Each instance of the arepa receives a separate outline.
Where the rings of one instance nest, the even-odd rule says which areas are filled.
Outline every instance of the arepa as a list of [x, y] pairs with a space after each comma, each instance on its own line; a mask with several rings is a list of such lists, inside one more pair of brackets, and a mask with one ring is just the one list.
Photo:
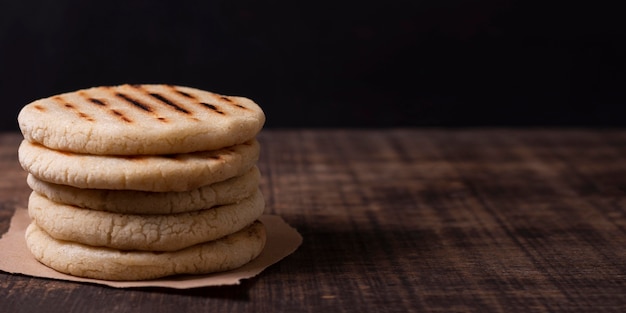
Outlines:
[[31, 142], [40, 144], [51, 149], [78, 153], [104, 155], [139, 155], [172, 154], [212, 150], [243, 143], [253, 138], [261, 129], [265, 121], [265, 114], [256, 103], [245, 97], [221, 95], [206, 91], [188, 87], [159, 84], [145, 84], [127, 85], [97, 87], [61, 94], [31, 102], [22, 108], [18, 116], [18, 122], [24, 138]]
[[50, 149], [42, 145], [23, 140], [18, 149], [18, 159], [23, 168], [38, 179], [48, 182], [82, 188], [121, 190], [134, 190], [158, 192], [187, 191], [244, 174], [257, 163], [260, 151], [260, 147], [255, 138], [247, 142], [218, 150], [179, 154], [163, 155], [119, 156], [82, 154]]
[[256, 221], [250, 226], [235, 233], [216, 240], [192, 246], [181, 250], [168, 252], [134, 251], [123, 251], [115, 249], [89, 246], [69, 241], [58, 240], [51, 237], [33, 222], [27, 227], [25, 235], [27, 247], [38, 261], [55, 270], [70, 275], [98, 279], [123, 281], [153, 279], [178, 274], [201, 274], [231, 270], [243, 266], [260, 255], [266, 243], [266, 233], [264, 225], [260, 221]]
[[260, 182], [260, 170], [255, 166], [242, 175], [187, 191], [179, 192], [152, 192], [129, 190], [90, 189], [80, 188], [42, 181], [31, 174], [27, 175], [27, 183], [32, 190], [55, 202], [95, 210], [129, 214], [168, 214], [188, 212], [204, 209], [218, 205], [236, 203], [256, 193]]
[[199, 243], [214, 240], [240, 230], [255, 221], [263, 213], [265, 205], [261, 192], [257, 192], [250, 197], [240, 202], [186, 213], [154, 215], [122, 214], [80, 208], [51, 201], [35, 192], [29, 197], [28, 210], [32, 221], [56, 239], [76, 242], [93, 246], [109, 247], [124, 250], [167, 251], [178, 250]]
[[265, 202], [259, 187], [260, 172], [256, 164], [259, 158], [260, 146], [256, 138], [265, 121], [265, 116], [259, 105], [244, 97], [226, 96], [189, 87], [169, 85], [127, 85], [83, 89], [38, 100], [25, 106], [17, 117], [24, 138], [18, 150], [18, 159], [24, 170], [28, 172], [27, 182], [33, 190], [27, 204], [31, 222], [25, 234], [28, 247], [38, 261], [58, 271], [76, 276], [115, 280], [140, 280], [179, 274], [203, 274], [237, 268], [257, 257], [264, 247], [266, 238], [264, 225], [258, 220], [264, 212]]

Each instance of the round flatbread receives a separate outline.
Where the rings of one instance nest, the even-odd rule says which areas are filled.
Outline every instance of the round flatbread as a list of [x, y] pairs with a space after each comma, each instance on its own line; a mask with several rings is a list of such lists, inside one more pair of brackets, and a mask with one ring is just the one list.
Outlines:
[[183, 153], [212, 150], [243, 143], [253, 138], [261, 129], [265, 121], [264, 112], [254, 101], [243, 97], [221, 95], [189, 87], [154, 84], [95, 87], [62, 94], [34, 101], [23, 107], [18, 116], [18, 123], [26, 140], [57, 150], [79, 153], [105, 155], [146, 155]]
[[107, 280], [145, 280], [180, 274], [204, 274], [235, 269], [248, 263], [259, 255], [263, 250], [266, 240], [266, 234], [264, 226], [260, 221], [256, 221], [241, 231], [225, 237], [172, 252], [122, 251], [108, 248], [87, 246], [82, 244], [54, 239], [32, 222], [28, 227], [25, 236], [28, 248], [37, 260], [47, 266], [57, 271], [75, 276]]
[[33, 221], [55, 239], [71, 241], [94, 246], [102, 246], [124, 250], [167, 251], [175, 251], [196, 244], [216, 239], [238, 231], [248, 225], [262, 215], [265, 205], [261, 192], [257, 191], [254, 195], [238, 203], [220, 206], [192, 212], [162, 215], [144, 215], [122, 214], [80, 208], [51, 201], [35, 192], [31, 193], [28, 205], [28, 212]]
[[181, 154], [150, 156], [108, 156], [80, 154], [55, 150], [23, 140], [18, 150], [19, 160], [23, 168], [37, 178], [44, 181], [81, 188], [96, 189], [125, 190], [136, 190], [158, 192], [181, 191], [187, 191], [244, 174], [255, 165], [259, 157], [260, 148], [258, 140], [254, 139], [245, 143], [217, 150]]
[[231, 178], [224, 181], [201, 187], [190, 191], [180, 192], [152, 192], [125, 190], [83, 189], [64, 185], [49, 183], [38, 179], [31, 174], [27, 175], [27, 184], [36, 192], [55, 202], [96, 210], [129, 214], [167, 214], [189, 212], [208, 208], [218, 205], [236, 203], [252, 195], [257, 192], [260, 180], [260, 170], [255, 166], [243, 175]]

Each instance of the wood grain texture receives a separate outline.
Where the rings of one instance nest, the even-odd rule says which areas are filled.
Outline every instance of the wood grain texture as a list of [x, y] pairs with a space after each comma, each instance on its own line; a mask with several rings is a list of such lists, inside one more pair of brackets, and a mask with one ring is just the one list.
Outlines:
[[[502, 129], [472, 130], [428, 130], [420, 129], [364, 130], [264, 130], [259, 137], [262, 148], [259, 164], [268, 213], [281, 215], [288, 223], [297, 228], [305, 240], [294, 254], [239, 286], [177, 290], [155, 288], [119, 289], [0, 273], [0, 312], [226, 312], [538, 312], [626, 312], [626, 130], [518, 130]], [[0, 135], [0, 231], [5, 233], [15, 205], [25, 206], [28, 190], [16, 157], [19, 134]]]

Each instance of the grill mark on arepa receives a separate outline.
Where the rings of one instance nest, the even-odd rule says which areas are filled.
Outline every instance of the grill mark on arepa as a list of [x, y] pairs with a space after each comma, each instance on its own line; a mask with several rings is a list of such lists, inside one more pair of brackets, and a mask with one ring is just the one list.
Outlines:
[[217, 113], [224, 115], [225, 113], [218, 108], [214, 105], [204, 102], [199, 102], [201, 105], [216, 112]]
[[193, 95], [186, 92], [180, 90], [175, 87], [170, 85], [171, 86], [167, 86], [170, 88], [175, 92], [182, 96], [190, 99], [197, 100], [197, 97]]
[[[205, 102], [201, 101], [198, 97], [194, 95], [178, 89], [174, 86], [169, 85], [168, 87], [172, 89], [175, 92], [184, 97], [194, 100], [196, 100], [198, 104], [202, 105], [202, 106], [220, 114], [225, 115], [226, 113], [215, 105]], [[248, 109], [246, 108], [233, 102], [234, 101], [226, 96], [214, 94], [215, 96], [219, 96], [220, 99], [225, 101], [231, 104], [244, 109]]]
[[56, 96], [51, 99], [56, 102], [60, 105], [77, 115], [79, 118], [90, 122], [94, 122], [95, 120], [94, 118], [89, 115], [85, 113], [80, 111], [75, 105], [71, 103], [66, 101], [66, 100], [59, 96]]
[[83, 91], [78, 91], [77, 94], [81, 97], [89, 102], [89, 103], [94, 104], [98, 106], [104, 107], [108, 105], [107, 104], [104, 99], [95, 98], [90, 96], [87, 92]]
[[88, 121], [93, 122], [96, 120], [87, 114], [82, 112], [78, 112], [78, 116]]
[[94, 98], [87, 98], [88, 101], [94, 104], [101, 106], [106, 106], [107, 104], [103, 101], [105, 100]]
[[191, 112], [179, 105], [173, 101], [158, 93], [148, 93], [150, 96], [156, 99], [179, 112], [181, 112], [185, 114], [192, 114]]
[[194, 99], [195, 101], [196, 97], [186, 92], [176, 89], [174, 89], [177, 93], [187, 98]]
[[127, 117], [121, 112], [114, 109], [111, 109], [110, 112], [115, 116], [119, 118], [123, 121], [125, 122], [132, 123], [132, 120]]
[[43, 112], [47, 111], [46, 110], [46, 108], [42, 107], [43, 106], [37, 104], [37, 105], [32, 106], [37, 110]]
[[248, 109], [240, 104], [239, 104], [234, 101], [229, 97], [228, 96], [220, 95], [220, 99], [226, 102], [231, 105], [239, 108], [246, 109], [246, 110]]
[[[88, 101], [89, 103], [97, 105], [99, 107], [108, 107], [108, 105], [105, 99], [90, 97], [87, 93], [83, 92], [79, 92], [79, 95]], [[118, 118], [124, 122], [128, 123], [132, 123], [133, 121], [122, 113], [122, 112], [115, 109], [109, 109], [107, 112]]]
[[115, 96], [131, 104], [135, 107], [147, 112], [153, 112], [153, 109], [148, 105], [138, 100], [131, 97], [126, 94], [119, 92], [115, 92]]

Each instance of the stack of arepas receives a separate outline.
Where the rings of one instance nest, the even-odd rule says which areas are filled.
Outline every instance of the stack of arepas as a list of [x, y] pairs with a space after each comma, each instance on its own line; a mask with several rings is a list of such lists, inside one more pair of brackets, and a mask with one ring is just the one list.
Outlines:
[[144, 280], [179, 274], [201, 274], [236, 269], [260, 255], [266, 240], [264, 225], [258, 219], [266, 207], [259, 188], [260, 174], [256, 165], [260, 150], [256, 137], [266, 120], [262, 109], [251, 100], [243, 97], [225, 96], [193, 88], [168, 85], [146, 84], [97, 87], [58, 95], [32, 102], [23, 108], [17, 119], [25, 139], [19, 147], [19, 161], [28, 174], [27, 182], [33, 191], [29, 199], [28, 210], [32, 221], [25, 234], [28, 247], [38, 261], [60, 272], [76, 276], [110, 280]]

